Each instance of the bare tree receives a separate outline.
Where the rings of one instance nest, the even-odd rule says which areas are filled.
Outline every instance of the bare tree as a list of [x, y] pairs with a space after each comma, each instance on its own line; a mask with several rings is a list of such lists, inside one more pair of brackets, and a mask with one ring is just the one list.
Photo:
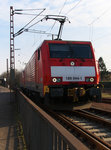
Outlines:
[[109, 72], [108, 72], [104, 61], [102, 57], [101, 56], [98, 60], [100, 71], [100, 75], [101, 81], [108, 81], [110, 77], [109, 76]]

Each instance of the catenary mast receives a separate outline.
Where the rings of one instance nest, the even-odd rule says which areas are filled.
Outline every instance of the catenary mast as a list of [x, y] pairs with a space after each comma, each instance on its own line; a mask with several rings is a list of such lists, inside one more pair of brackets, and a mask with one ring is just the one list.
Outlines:
[[13, 89], [15, 85], [15, 57], [14, 42], [14, 11], [12, 5], [10, 8], [10, 88], [12, 88]]

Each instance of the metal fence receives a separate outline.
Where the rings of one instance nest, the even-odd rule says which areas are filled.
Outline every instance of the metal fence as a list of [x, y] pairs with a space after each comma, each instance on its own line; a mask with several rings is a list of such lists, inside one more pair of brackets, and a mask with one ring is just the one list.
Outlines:
[[87, 147], [82, 144], [79, 140], [70, 133], [61, 125], [51, 117], [47, 114], [40, 108], [37, 106], [28, 98], [20, 92], [18, 90], [17, 94], [18, 108], [18, 112], [20, 115], [21, 120], [23, 128], [25, 138], [27, 147], [27, 150], [77, 150], [87, 150]]

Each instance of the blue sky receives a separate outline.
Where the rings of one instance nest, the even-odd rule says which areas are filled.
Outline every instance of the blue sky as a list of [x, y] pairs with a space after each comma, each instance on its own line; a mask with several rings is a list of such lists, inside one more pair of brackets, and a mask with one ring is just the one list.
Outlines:
[[[66, 15], [70, 21], [71, 23], [66, 22], [63, 29], [62, 39], [64, 40], [68, 40], [91, 41], [95, 50], [95, 54], [97, 59], [102, 56], [105, 62], [105, 63], [108, 70], [111, 70], [111, 14], [111, 1], [109, 0], [92, 0], [94, 1], [86, 0], [58, 0], [60, 1], [54, 0], [53, 1], [49, 0], [0, 0], [0, 56], [0, 64], [1, 68], [0, 70], [0, 74], [5, 71], [6, 71], [6, 61], [7, 57], [10, 61], [10, 45], [9, 47], [10, 41], [9, 36], [10, 26], [9, 28], [10, 20], [10, 6], [13, 6], [15, 10], [16, 9], [33, 9], [46, 8], [46, 9], [43, 13], [43, 15], [57, 15], [60, 13], [60, 15]], [[51, 39], [51, 36], [36, 34], [28, 33], [24, 33], [19, 36], [15, 38], [15, 48], [19, 48], [20, 50], [19, 51], [15, 51], [15, 58], [16, 66], [15, 64], [16, 69], [21, 70], [22, 70], [34, 52], [37, 47], [41, 44], [44, 39]], [[41, 30], [42, 30], [55, 34], [57, 33], [59, 25], [60, 24], [56, 22], [56, 23], [52, 29], [51, 28], [55, 22], [50, 20], [46, 21], [44, 19], [44, 21], [32, 27], [32, 29]], [[22, 16], [18, 15], [14, 15], [15, 31], [16, 32], [30, 21], [34, 16], [28, 16], [24, 15]], [[44, 16], [41, 16], [34, 21], [36, 21], [43, 17]], [[32, 12], [38, 14], [41, 11], [35, 11], [37, 12]]]

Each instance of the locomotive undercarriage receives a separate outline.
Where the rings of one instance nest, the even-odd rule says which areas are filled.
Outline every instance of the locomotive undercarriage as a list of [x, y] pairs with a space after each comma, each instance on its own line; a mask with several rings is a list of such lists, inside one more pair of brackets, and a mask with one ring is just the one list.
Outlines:
[[101, 89], [99, 85], [82, 85], [84, 86], [70, 85], [71, 86], [67, 85], [56, 85], [52, 86], [49, 86], [49, 93], [46, 94], [48, 94], [50, 98], [54, 98], [63, 97], [65, 100], [65, 98], [69, 98], [72, 99], [73, 103], [74, 102], [82, 100], [88, 101], [89, 100], [93, 101], [93, 100], [97, 101], [101, 101]]
[[59, 102], [64, 102], [68, 103], [72, 102], [76, 103], [81, 102], [96, 101], [100, 102], [101, 100], [101, 87], [98, 85], [80, 85], [82, 86], [76, 85], [72, 85], [72, 84], [70, 85], [55, 85], [45, 86], [45, 89], [44, 96], [42, 96], [40, 95], [44, 92], [38, 91], [40, 92], [35, 91], [25, 88], [22, 90], [29, 96], [33, 95], [31, 96], [35, 97], [35, 100], [36, 102], [40, 100], [42, 102], [47, 105], [48, 104]]

